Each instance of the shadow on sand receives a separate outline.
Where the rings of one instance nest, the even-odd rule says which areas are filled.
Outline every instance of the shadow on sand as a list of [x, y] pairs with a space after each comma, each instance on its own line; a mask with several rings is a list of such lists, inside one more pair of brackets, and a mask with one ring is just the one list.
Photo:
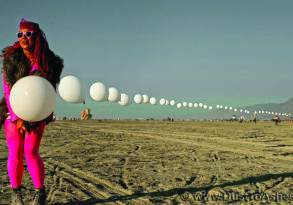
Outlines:
[[289, 177], [293, 177], [293, 172], [287, 172], [289, 173], [269, 174], [259, 176], [251, 177], [244, 178], [238, 181], [236, 181], [228, 182], [216, 185], [212, 185], [200, 187], [196, 187], [176, 188], [164, 191], [158, 191], [146, 193], [136, 193], [131, 195], [123, 196], [114, 196], [107, 199], [97, 199], [93, 198], [82, 201], [75, 201], [61, 204], [64, 205], [90, 205], [98, 203], [114, 202], [119, 201], [123, 202], [128, 200], [137, 199], [141, 197], [151, 197], [149, 198], [158, 197], [169, 197], [178, 194], [182, 194], [186, 192], [188, 192], [192, 194], [199, 191], [208, 191], [214, 188], [218, 187], [223, 188], [229, 186], [235, 186], [247, 184], [251, 183], [264, 182], [273, 179], [284, 178]]

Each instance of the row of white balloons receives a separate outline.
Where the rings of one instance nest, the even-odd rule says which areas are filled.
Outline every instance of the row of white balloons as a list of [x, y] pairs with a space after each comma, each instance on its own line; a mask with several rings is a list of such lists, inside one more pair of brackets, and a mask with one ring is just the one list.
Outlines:
[[[29, 76], [22, 78], [15, 83], [11, 89], [10, 94], [10, 101], [11, 107], [15, 114], [22, 119], [33, 122], [42, 120], [49, 116], [55, 110], [56, 100], [56, 94], [52, 85], [44, 78], [36, 76]], [[85, 102], [85, 96], [84, 87], [78, 77], [72, 76], [63, 77], [61, 80], [58, 87], [59, 94], [63, 100], [73, 103], [78, 103]], [[102, 82], [96, 82], [90, 86], [90, 95], [92, 99], [99, 102], [104, 101], [117, 102], [121, 105], [125, 106], [131, 103], [128, 95], [124, 93], [120, 93], [117, 88], [113, 87], [107, 88]], [[174, 107], [175, 103], [177, 108], [185, 107], [194, 108], [200, 108], [212, 110], [214, 107], [201, 103], [194, 103], [180, 102], [176, 104], [175, 100], [169, 100], [162, 97], [159, 101], [159, 105], [170, 105]], [[149, 103], [153, 105], [157, 104], [157, 101], [155, 97], [150, 97], [145, 94], [136, 94], [133, 99], [135, 103], [140, 104], [145, 103]], [[291, 113], [279, 113], [260, 110], [254, 112], [261, 114], [276, 114], [286, 116], [291, 116]], [[233, 111], [237, 112], [237, 108], [230, 107], [221, 105], [217, 105], [217, 109], [221, 109]], [[240, 109], [239, 111], [249, 114], [251, 111]]]
[[[58, 87], [59, 93], [63, 100], [73, 103], [79, 103], [85, 101], [85, 96], [84, 87], [81, 81], [77, 77], [70, 75], [71, 76], [66, 76], [62, 78]], [[121, 105], [126, 106], [131, 103], [129, 96], [125, 93], [120, 93], [118, 89], [114, 87], [107, 88], [102, 82], [96, 82], [91, 85], [90, 90], [90, 95], [93, 100], [99, 102], [106, 101], [113, 102], [117, 102]], [[169, 105], [174, 106], [175, 104], [177, 108], [201, 108], [211, 110], [213, 110], [213, 107], [202, 103], [180, 102], [176, 103], [175, 100], [169, 100], [162, 97], [158, 102], [161, 105]], [[150, 97], [146, 94], [136, 94], [132, 100], [137, 104], [144, 104], [149, 103], [153, 105], [157, 104], [157, 100], [155, 97]], [[239, 109], [228, 106], [218, 105], [215, 107], [219, 110], [223, 109], [224, 110], [238, 112], [246, 114], [250, 114], [250, 111], [245, 109]], [[289, 116], [292, 114], [275, 112], [264, 111], [260, 110], [261, 111], [254, 111], [254, 113], [265, 114], [275, 114]]]

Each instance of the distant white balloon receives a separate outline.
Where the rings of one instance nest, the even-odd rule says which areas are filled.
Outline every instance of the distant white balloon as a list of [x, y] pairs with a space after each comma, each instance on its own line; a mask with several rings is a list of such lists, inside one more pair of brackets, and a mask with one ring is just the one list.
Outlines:
[[85, 94], [84, 87], [81, 81], [78, 77], [71, 75], [67, 76], [66, 76], [61, 79], [58, 87], [58, 91], [60, 96], [64, 101], [72, 103], [80, 103], [85, 101]]
[[199, 107], [202, 108], [203, 107], [203, 103], [199, 103]]
[[237, 109], [235, 107], [234, 112], [237, 112]]
[[184, 102], [182, 103], [183, 107], [187, 107], [187, 102]]
[[203, 105], [203, 108], [206, 109], [207, 109], [208, 106], [207, 105]]
[[226, 106], [223, 108], [226, 110], [229, 108]]
[[169, 102], [166, 98], [165, 105], [169, 105]]
[[188, 107], [191, 108], [193, 107], [193, 103], [188, 103]]
[[130, 104], [130, 100], [128, 95], [124, 93], [121, 93], [120, 97], [120, 101], [118, 103], [123, 106], [126, 106]]
[[216, 107], [218, 110], [220, 107], [220, 105], [217, 104]]
[[32, 75], [30, 76], [24, 77], [18, 80], [12, 87], [10, 93], [10, 99], [9, 97], [11, 107], [15, 114], [22, 119], [26, 121], [33, 122], [40, 121], [48, 117], [54, 111], [56, 102], [56, 94], [54, 89], [50, 82], [44, 78], [37, 76]]
[[159, 102], [161, 104], [159, 105], [164, 105], [166, 101], [164, 98], [161, 98]]
[[233, 110], [233, 108], [231, 107], [229, 107], [229, 110]]
[[95, 82], [97, 83], [92, 84], [90, 88], [90, 95], [92, 99], [99, 102], [101, 101], [105, 101], [108, 95], [108, 91], [105, 85], [104, 84], [100, 82]]
[[171, 106], [174, 106], [176, 102], [174, 101], [176, 100], [171, 100], [170, 103]]
[[113, 87], [110, 87], [108, 91], [109, 91], [108, 94], [108, 101], [113, 102], [118, 102], [120, 99], [120, 94], [117, 88]]
[[141, 104], [143, 101], [143, 96], [141, 94], [137, 94], [133, 97], [135, 98], [133, 99], [136, 104]]
[[141, 97], [143, 97], [143, 103], [149, 103], [149, 96], [145, 94]]
[[220, 109], [223, 109], [223, 105], [220, 105]]
[[150, 100], [150, 104], [155, 105], [157, 101], [155, 97], [151, 97]]
[[243, 111], [243, 109], [240, 109], [241, 114]]
[[212, 106], [209, 106], [208, 109], [211, 110], [213, 109]]
[[194, 103], [194, 108], [197, 108], [198, 107], [198, 103]]
[[181, 103], [177, 103], [177, 108], [181, 108], [182, 106], [182, 104]]

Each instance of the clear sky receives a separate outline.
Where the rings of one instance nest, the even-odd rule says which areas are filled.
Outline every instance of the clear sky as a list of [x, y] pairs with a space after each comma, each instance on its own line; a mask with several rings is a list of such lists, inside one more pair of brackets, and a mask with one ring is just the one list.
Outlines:
[[64, 59], [65, 67], [62, 76], [73, 74], [80, 77], [88, 89], [93, 82], [100, 81], [109, 86], [114, 86], [131, 95], [138, 93], [145, 93], [153, 96], [179, 99], [184, 100], [201, 100], [212, 103], [227, 103], [233, 105], [247, 105], [270, 102], [282, 102], [293, 96], [292, 90], [293, 84], [293, 57], [293, 24], [293, 1], [287, 0], [179, 0], [94, 0], [81, 1], [67, 0], [34, 1], [30, 0], [22, 1], [9, 0], [1, 3], [0, 12], [0, 47], [2, 48], [16, 41], [16, 33], [19, 20], [23, 17], [39, 23], [41, 27], [45, 32], [51, 49]]

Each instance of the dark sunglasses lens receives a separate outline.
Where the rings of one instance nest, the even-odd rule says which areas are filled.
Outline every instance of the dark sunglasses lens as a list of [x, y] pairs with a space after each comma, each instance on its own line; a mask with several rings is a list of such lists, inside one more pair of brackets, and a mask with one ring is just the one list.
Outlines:
[[26, 37], [31, 37], [32, 36], [32, 32], [28, 31], [27, 33], [26, 31]]
[[17, 35], [18, 38], [20, 38], [24, 35], [23, 34], [22, 32], [18, 32]]

